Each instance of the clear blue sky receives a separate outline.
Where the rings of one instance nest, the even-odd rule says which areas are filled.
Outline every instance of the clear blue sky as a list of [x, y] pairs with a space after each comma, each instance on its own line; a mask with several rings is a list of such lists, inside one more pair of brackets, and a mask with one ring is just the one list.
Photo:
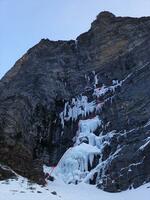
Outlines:
[[0, 78], [12, 67], [16, 60], [20, 58], [28, 49], [37, 43], [43, 38], [48, 38], [52, 40], [56, 40], [61, 39], [63, 40], [74, 39], [83, 32], [87, 31], [90, 27], [91, 22], [95, 19], [96, 16], [100, 11], [107, 10], [114, 13], [115, 15], [124, 16], [131, 16], [135, 17], [144, 16], [150, 16], [150, 0], [0, 0]]

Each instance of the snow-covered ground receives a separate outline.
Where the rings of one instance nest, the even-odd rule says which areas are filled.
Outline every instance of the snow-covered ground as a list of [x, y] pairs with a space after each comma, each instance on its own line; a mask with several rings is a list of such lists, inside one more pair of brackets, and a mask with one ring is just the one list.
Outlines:
[[[136, 189], [129, 190], [119, 193], [108, 193], [98, 189], [94, 186], [87, 184], [83, 183], [77, 184], [79, 185], [70, 184], [66, 184], [61, 180], [59, 179], [52, 182], [49, 181], [46, 187], [42, 187], [36, 184], [32, 184], [27, 182], [27, 179], [21, 178], [23, 177], [18, 177], [18, 180], [14, 180], [2, 181], [0, 183], [0, 200], [141, 200], [141, 199], [145, 200], [149, 200], [150, 198], [150, 183], [142, 186]], [[57, 194], [56, 195], [51, 193], [52, 192], [56, 192]]]
[[36, 184], [31, 184], [28, 180], [24, 178], [19, 176], [18, 179], [18, 180], [13, 179], [2, 181], [0, 181], [0, 200], [45, 200], [47, 199], [52, 200], [56, 200], [60, 199], [57, 195], [57, 197], [50, 193], [54, 191], [48, 189], [48, 187], [42, 187]]

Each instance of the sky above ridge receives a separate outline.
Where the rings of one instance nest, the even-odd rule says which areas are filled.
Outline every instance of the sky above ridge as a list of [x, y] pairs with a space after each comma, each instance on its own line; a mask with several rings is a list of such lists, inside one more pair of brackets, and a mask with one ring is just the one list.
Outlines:
[[146, 16], [150, 16], [150, 0], [0, 0], [0, 78], [4, 75], [25, 52], [30, 48], [37, 43], [43, 38], [48, 38], [51, 40], [65, 40], [74, 39], [83, 32], [87, 31], [90, 27], [91, 22], [95, 19], [98, 13], [105, 10], [109, 11], [113, 13], [117, 16], [130, 16], [135, 17]]

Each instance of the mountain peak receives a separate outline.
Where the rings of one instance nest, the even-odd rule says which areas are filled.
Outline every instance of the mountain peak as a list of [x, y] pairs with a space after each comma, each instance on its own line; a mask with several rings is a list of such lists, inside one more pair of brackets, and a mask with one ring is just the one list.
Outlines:
[[97, 27], [97, 24], [99, 27], [99, 24], [110, 24], [108, 23], [113, 22], [111, 21], [117, 17], [112, 13], [107, 11], [102, 11], [104, 12], [101, 12], [97, 15], [96, 20], [92, 23], [92, 27]]
[[108, 11], [104, 11], [100, 12], [97, 16], [97, 19], [111, 19], [115, 17], [116, 16], [112, 13]]

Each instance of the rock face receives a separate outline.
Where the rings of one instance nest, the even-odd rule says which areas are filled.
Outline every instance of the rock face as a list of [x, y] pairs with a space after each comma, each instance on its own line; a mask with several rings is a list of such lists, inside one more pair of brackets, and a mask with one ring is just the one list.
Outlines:
[[[113, 135], [103, 150], [103, 155], [100, 162], [106, 163], [103, 169], [102, 168], [96, 173], [92, 182], [104, 190], [112, 192], [122, 191], [131, 187], [137, 187], [146, 182], [150, 181], [150, 104], [150, 17], [137, 18], [121, 17], [117, 17], [108, 12], [101, 12], [92, 24], [89, 31], [79, 36], [76, 41], [51, 41], [47, 39], [43, 39], [26, 53], [0, 81], [0, 160], [18, 173], [31, 179], [31, 180], [44, 184], [44, 178], [42, 168], [42, 164], [56, 165], [59, 160], [65, 151], [73, 145], [79, 121], [83, 117], [79, 115], [76, 120], [68, 119], [63, 124], [60, 115], [64, 109], [65, 103], [82, 94], [86, 95], [89, 100], [94, 100], [105, 103], [99, 114], [102, 121], [102, 126], [97, 129], [96, 134], [106, 135], [110, 132], [114, 131]], [[100, 96], [93, 96], [93, 91], [102, 87], [102, 86], [109, 87], [118, 82], [122, 84], [113, 91], [109, 90]]]
[[14, 172], [12, 172], [9, 168], [2, 166], [0, 166], [0, 181], [9, 179], [10, 178], [16, 178], [16, 174], [15, 176]]

